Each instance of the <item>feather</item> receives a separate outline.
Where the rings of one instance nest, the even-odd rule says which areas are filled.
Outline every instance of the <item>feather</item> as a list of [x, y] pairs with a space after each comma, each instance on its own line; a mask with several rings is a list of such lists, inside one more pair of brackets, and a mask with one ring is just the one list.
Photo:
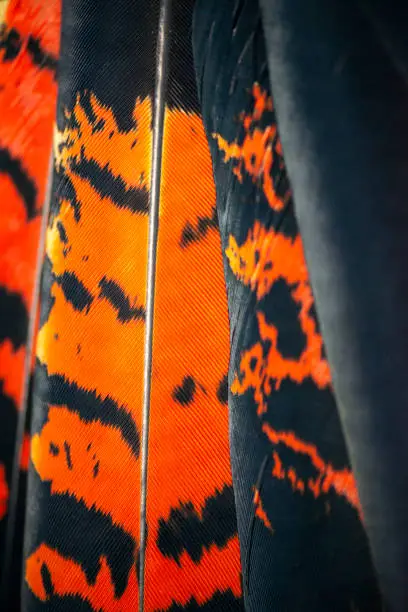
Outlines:
[[[192, 2], [104, 1], [77, 0], [62, 3], [61, 25], [41, 33], [49, 38], [41, 52], [31, 43], [29, 54], [55, 77], [53, 38], [61, 31], [61, 48], [57, 77], [59, 91], [54, 138], [54, 173], [41, 279], [39, 328], [36, 343], [33, 378], [30, 460], [25, 536], [23, 604], [26, 611], [50, 609], [139, 610], [242, 609], [239, 551], [229, 455], [226, 376], [228, 356], [228, 321], [210, 155], [199, 111], [191, 46]], [[38, 0], [25, 0], [24, 5], [39, 16]], [[8, 42], [7, 53], [14, 53], [14, 39]]]
[[[337, 272], [342, 269], [333, 251], [336, 222], [351, 229], [359, 213], [356, 200], [351, 211], [350, 176], [357, 180], [364, 166], [364, 155], [355, 156], [357, 118], [352, 129], [343, 119], [356, 111], [337, 87], [340, 72], [347, 70], [347, 52], [358, 41], [355, 29], [347, 33], [337, 48], [338, 17], [331, 3], [262, 1], [265, 15], [253, 0], [225, 3], [199, 0], [195, 8], [193, 43], [203, 117], [211, 148], [217, 195], [217, 208], [223, 247], [231, 331], [230, 382], [231, 452], [244, 583], [245, 605], [250, 610], [286, 609], [291, 610], [381, 610], [383, 606], [362, 514], [360, 500], [340, 418], [348, 403], [333, 394], [330, 369], [323, 340], [327, 337], [330, 358], [330, 335], [340, 336], [333, 313], [342, 285]], [[345, 25], [349, 24], [349, 3], [336, 3]], [[348, 369], [346, 346], [337, 368]], [[323, 334], [320, 330], [312, 288], [316, 287], [317, 313], [322, 316]], [[326, 312], [319, 309], [323, 281], [325, 294]], [[336, 197], [329, 226], [325, 226], [334, 193]], [[360, 122], [373, 102], [367, 100], [367, 108], [359, 108]], [[316, 195], [329, 184], [332, 188], [324, 197]], [[365, 453], [370, 439], [365, 437], [360, 450]], [[353, 405], [354, 416], [361, 414], [359, 405]], [[348, 172], [343, 172], [344, 160], [349, 159]], [[324, 80], [316, 77], [324, 67]], [[349, 390], [357, 388], [355, 376]], [[316, 150], [317, 132], [321, 148]]]
[[329, 359], [333, 370], [333, 381], [341, 419], [360, 492], [363, 516], [385, 600], [392, 610], [406, 610], [408, 605], [408, 535], [406, 519], [408, 449], [405, 436], [407, 421], [404, 407], [408, 390], [404, 364], [408, 358], [405, 331], [408, 325], [405, 259], [408, 226], [406, 169], [408, 160], [405, 144], [408, 132], [407, 109], [407, 48], [405, 22], [406, 10], [402, 3], [373, 2], [336, 2], [329, 7], [317, 0], [306, 7], [303, 3], [261, 2], [264, 11], [269, 64], [283, 146], [294, 191], [296, 212], [303, 237]]
[[31, 375], [31, 364], [37, 321], [39, 279], [37, 272], [40, 268], [42, 239], [44, 234], [47, 204], [46, 188], [56, 96], [55, 59], [58, 53], [58, 39], [49, 34], [46, 25], [55, 34], [59, 26], [58, 3], [49, 1], [46, 11], [27, 2], [10, 1], [0, 4], [2, 25], [0, 35], [0, 209], [1, 219], [0, 242], [0, 410], [2, 417], [0, 432], [0, 605], [2, 609], [11, 609], [19, 595], [20, 587], [24, 512], [26, 503], [26, 477], [29, 441], [27, 415]]

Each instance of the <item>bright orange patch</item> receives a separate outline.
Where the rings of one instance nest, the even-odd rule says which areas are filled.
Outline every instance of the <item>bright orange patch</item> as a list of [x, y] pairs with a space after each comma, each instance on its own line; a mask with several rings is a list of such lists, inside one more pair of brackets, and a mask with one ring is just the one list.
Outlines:
[[[0, 243], [2, 248], [8, 248], [11, 243], [17, 238], [18, 234], [22, 227], [26, 222], [26, 211], [22, 200], [12, 180], [8, 175], [0, 173], [0, 191], [2, 195], [1, 209], [2, 221], [0, 225]], [[4, 253], [0, 253], [1, 257]]]
[[[27, 51], [22, 51], [16, 60], [11, 62], [2, 62], [4, 51], [0, 49], [0, 147], [7, 148], [14, 159], [20, 160], [28, 175], [35, 181], [38, 192], [37, 203], [40, 211], [45, 195], [45, 188], [50, 154], [52, 146], [52, 128], [55, 112], [56, 90], [56, 84], [52, 74], [47, 70], [41, 70], [33, 64]], [[16, 208], [20, 207], [21, 203], [17, 201]]]
[[316, 498], [332, 489], [339, 495], [345, 497], [350, 504], [361, 514], [361, 508], [356, 483], [352, 472], [347, 468], [340, 470], [335, 470], [331, 464], [326, 462], [321, 458], [315, 445], [305, 442], [300, 439], [292, 432], [279, 432], [275, 430], [268, 424], [264, 423], [262, 428], [272, 444], [283, 444], [297, 453], [307, 456], [318, 473], [317, 478], [309, 478], [305, 483], [297, 474], [295, 468], [290, 467], [284, 471], [280, 458], [275, 450], [274, 453], [274, 467], [272, 471], [272, 475], [277, 478], [282, 480], [286, 477], [291, 482], [293, 489], [303, 493], [306, 488], [313, 493]]
[[234, 236], [230, 235], [229, 244], [225, 252], [229, 262], [230, 267], [236, 278], [256, 292], [258, 300], [267, 295], [275, 282], [281, 279], [285, 280], [290, 286], [308, 283], [308, 273], [304, 256], [302, 243], [299, 236], [293, 239], [271, 229], [266, 228], [257, 220], [250, 230], [244, 243], [240, 247]]
[[39, 216], [27, 223], [26, 211], [20, 196], [9, 176], [0, 174], [1, 219], [0, 230], [0, 285], [5, 286], [11, 292], [20, 293], [28, 310], [30, 307], [30, 303], [34, 281], [34, 271], [37, 255], [39, 233], [41, 220]]
[[37, 550], [29, 556], [26, 562], [25, 578], [28, 585], [39, 600], [45, 602], [49, 599], [44, 586], [41, 571], [44, 565], [48, 570], [54, 593], [59, 596], [78, 596], [90, 604], [93, 610], [100, 612], [126, 612], [138, 608], [138, 588], [135, 568], [131, 571], [127, 588], [120, 598], [116, 599], [110, 568], [104, 555], [100, 559], [100, 569], [94, 584], [89, 584], [85, 574], [80, 565], [71, 559], [64, 557], [54, 549], [45, 544], [41, 544]]
[[140, 484], [139, 463], [123, 438], [120, 429], [105, 425], [98, 421], [84, 422], [77, 413], [71, 412], [65, 407], [52, 407], [49, 412], [48, 420], [39, 434], [33, 435], [31, 447], [31, 459], [36, 470], [43, 481], [50, 481], [52, 493], [62, 494], [67, 493], [84, 502], [88, 508], [95, 508], [110, 516], [114, 524], [119, 525], [137, 541], [139, 536], [139, 514], [133, 510], [136, 506]]
[[255, 516], [260, 519], [267, 529], [273, 533], [274, 530], [265, 510], [263, 506], [261, 497], [259, 489], [255, 489], [254, 501], [253, 502], [255, 506]]
[[224, 159], [226, 163], [232, 160], [236, 162], [232, 171], [241, 183], [243, 179], [243, 169], [252, 178], [253, 182], [260, 185], [271, 208], [280, 212], [284, 207], [286, 201], [277, 195], [272, 178], [272, 166], [275, 154], [281, 155], [281, 146], [275, 123], [266, 127], [260, 127], [259, 123], [265, 112], [273, 110], [272, 100], [259, 85], [255, 84], [252, 90], [254, 105], [252, 113], [241, 115], [245, 135], [241, 144], [236, 140], [230, 143], [218, 134], [213, 134], [220, 150], [224, 152]]
[[[313, 300], [301, 241], [299, 237], [293, 240], [271, 230], [267, 230], [257, 221], [249, 232], [246, 240], [242, 246], [238, 246], [234, 238], [230, 236], [230, 244], [226, 252], [232, 270], [238, 279], [256, 292], [258, 300], [268, 293], [277, 280], [284, 280], [291, 289], [291, 297], [301, 307], [299, 315], [299, 325], [306, 338], [305, 348], [299, 358], [287, 358], [282, 356], [277, 347], [279, 331], [275, 325], [267, 323], [265, 314], [259, 311], [257, 317], [260, 340], [242, 354], [240, 365], [240, 377], [236, 376], [231, 389], [233, 393], [242, 394], [253, 388], [259, 416], [267, 410], [266, 399], [274, 389], [279, 389], [281, 382], [287, 378], [299, 384], [309, 376], [319, 388], [326, 388], [331, 382], [328, 362], [323, 356], [323, 341], [311, 311]], [[265, 344], [269, 341], [271, 346], [265, 351]]]
[[21, 394], [24, 370], [25, 352], [24, 346], [15, 352], [12, 345], [9, 340], [5, 340], [0, 346], [0, 380], [3, 384], [3, 392], [14, 401], [17, 407], [20, 407]]
[[30, 444], [31, 442], [29, 434], [25, 434], [23, 440], [21, 451], [20, 466], [21, 470], [26, 471], [28, 470], [28, 468], [30, 457]]
[[[151, 126], [152, 114], [150, 98], [136, 100], [133, 115], [136, 127], [128, 132], [119, 131], [113, 112], [99, 101], [94, 95], [90, 93], [90, 103], [96, 118], [95, 122], [90, 121], [81, 105], [79, 94], [73, 110], [65, 112], [66, 120], [74, 120], [78, 127], [68, 127], [61, 131], [56, 130], [54, 140], [54, 151], [57, 168], [64, 168], [71, 177], [70, 168], [73, 162], [79, 162], [83, 155], [86, 159], [96, 161], [100, 167], [109, 169], [115, 178], [119, 176], [125, 181], [127, 187], [149, 188], [152, 139]], [[94, 124], [104, 122], [101, 130], [93, 130]]]
[[199, 605], [202, 605], [218, 591], [223, 592], [230, 589], [237, 598], [241, 596], [241, 588], [239, 566], [239, 546], [238, 537], [233, 537], [228, 543], [226, 547], [221, 550], [214, 546], [209, 551], [205, 552], [199, 563], [195, 563], [186, 552], [180, 556], [180, 567], [173, 560], [167, 559], [158, 553], [153, 555], [153, 541], [149, 553], [147, 572], [148, 581], [146, 585], [147, 590], [145, 602], [146, 611], [165, 610], [171, 606], [174, 601], [181, 605], [185, 605], [193, 596]]

